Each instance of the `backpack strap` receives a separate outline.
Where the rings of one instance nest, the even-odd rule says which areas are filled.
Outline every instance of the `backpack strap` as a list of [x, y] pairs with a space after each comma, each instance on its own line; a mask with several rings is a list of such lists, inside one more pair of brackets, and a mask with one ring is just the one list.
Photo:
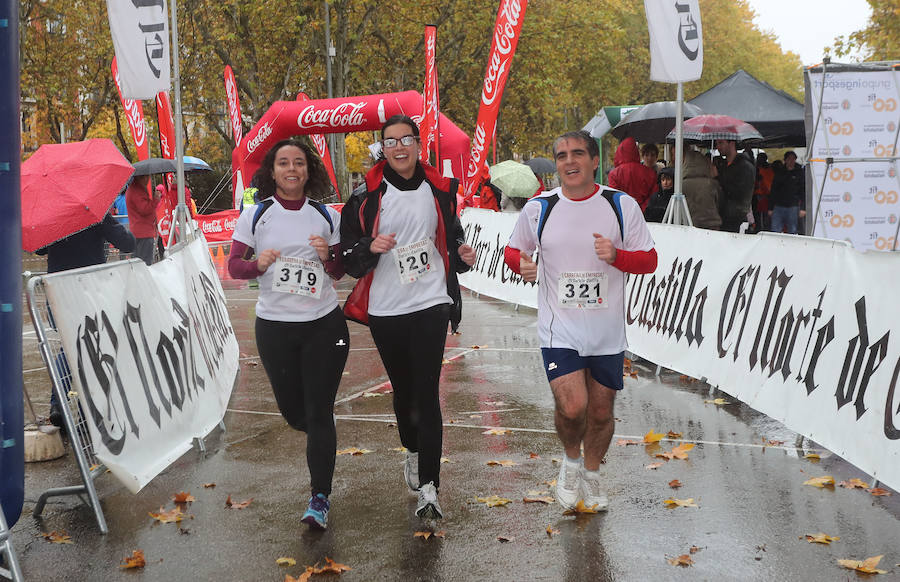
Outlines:
[[274, 197], [269, 197], [257, 203], [251, 226], [251, 235], [255, 234], [255, 230], [258, 223], [262, 216], [274, 203]]
[[550, 196], [535, 198], [541, 206], [538, 222], [537, 238], [539, 243], [540, 243], [543, 230], [547, 219], [552, 209], [559, 200], [559, 194], [554, 194]]
[[[545, 197], [535, 198], [535, 200], [541, 204], [541, 208], [538, 221], [538, 228], [537, 232], [538, 242], [540, 243], [543, 230], [550, 213], [559, 200], [559, 194], [555, 194]], [[608, 189], [602, 189], [602, 195], [610, 204], [616, 217], [623, 243], [625, 238], [623, 216], [621, 206], [621, 200], [622, 192]]]
[[[255, 234], [256, 227], [263, 214], [274, 204], [274, 197], [269, 197], [257, 203], [256, 208], [252, 222], [251, 230], [251, 234]], [[334, 224], [325, 204], [309, 199], [307, 199], [307, 203], [318, 211], [328, 223], [332, 234], [334, 233]]]
[[327, 209], [326, 205], [320, 202], [307, 199], [307, 203], [309, 204], [319, 212], [328, 223], [332, 234], [334, 233], [334, 224], [332, 219]]
[[619, 227], [620, 233], [623, 243], [624, 243], [625, 238], [623, 217], [620, 199], [623, 193], [619, 191], [604, 189], [602, 192], [603, 197], [609, 202], [616, 216]]

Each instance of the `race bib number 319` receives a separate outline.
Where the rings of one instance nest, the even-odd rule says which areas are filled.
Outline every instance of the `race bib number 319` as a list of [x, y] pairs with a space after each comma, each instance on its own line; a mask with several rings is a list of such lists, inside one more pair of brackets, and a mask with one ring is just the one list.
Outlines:
[[272, 286], [273, 291], [307, 296], [316, 299], [320, 299], [322, 295], [322, 289], [325, 275], [322, 263], [318, 261], [312, 261], [296, 257], [288, 257], [280, 256], [272, 267], [274, 275]]
[[603, 272], [564, 272], [559, 276], [558, 293], [558, 304], [564, 308], [593, 309], [607, 309], [608, 276]]

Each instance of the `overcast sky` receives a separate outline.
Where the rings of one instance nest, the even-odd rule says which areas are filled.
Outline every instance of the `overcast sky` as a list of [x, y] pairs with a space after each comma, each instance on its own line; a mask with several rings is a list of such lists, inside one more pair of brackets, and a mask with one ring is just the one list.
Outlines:
[[756, 24], [762, 30], [774, 33], [783, 49], [799, 54], [804, 66], [814, 65], [821, 62], [824, 48], [832, 46], [835, 37], [849, 34], [865, 27], [870, 13], [870, 7], [866, 0], [748, 0], [749, 5], [757, 13]]

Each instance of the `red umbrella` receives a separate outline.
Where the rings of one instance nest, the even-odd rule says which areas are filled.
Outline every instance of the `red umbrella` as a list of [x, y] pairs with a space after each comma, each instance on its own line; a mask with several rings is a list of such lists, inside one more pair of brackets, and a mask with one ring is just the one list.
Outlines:
[[32, 252], [102, 221], [118, 193], [123, 189], [134, 169], [109, 139], [91, 139], [87, 141], [42, 145], [21, 167], [22, 240], [24, 250]]
[[[683, 136], [685, 140], [708, 142], [718, 139], [740, 141], [762, 140], [761, 134], [750, 124], [730, 116], [717, 114], [703, 114], [684, 121], [683, 130]], [[676, 134], [674, 129], [667, 135], [667, 141], [674, 141]]]

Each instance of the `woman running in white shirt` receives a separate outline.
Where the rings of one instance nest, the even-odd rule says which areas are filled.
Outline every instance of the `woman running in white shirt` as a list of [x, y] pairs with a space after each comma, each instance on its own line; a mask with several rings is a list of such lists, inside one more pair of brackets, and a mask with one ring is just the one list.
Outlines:
[[346, 273], [360, 279], [344, 308], [347, 317], [368, 324], [392, 385], [394, 407], [401, 441], [408, 451], [404, 472], [408, 488], [418, 492], [417, 516], [439, 520], [443, 515], [437, 498], [442, 444], [442, 419], [439, 400], [439, 379], [448, 326], [457, 327], [461, 317], [461, 301], [457, 274], [469, 270], [477, 253], [465, 241], [456, 212], [457, 180], [444, 178], [433, 167], [419, 162], [419, 130], [413, 119], [397, 114], [386, 121], [381, 131], [384, 158], [366, 176], [366, 184], [355, 192], [344, 208], [340, 235]]
[[277, 142], [266, 155], [254, 178], [259, 188], [259, 203], [245, 208], [235, 228], [228, 265], [232, 277], [240, 279], [259, 278], [255, 331], [259, 355], [270, 381], [280, 412], [291, 427], [307, 433], [306, 453], [311, 483], [311, 496], [301, 521], [316, 529], [326, 529], [336, 450], [336, 431], [333, 413], [335, 397], [349, 351], [348, 329], [332, 283], [343, 275], [343, 267], [336, 255], [339, 245], [340, 214], [319, 202], [331, 189], [323, 163], [307, 143], [293, 139]]

